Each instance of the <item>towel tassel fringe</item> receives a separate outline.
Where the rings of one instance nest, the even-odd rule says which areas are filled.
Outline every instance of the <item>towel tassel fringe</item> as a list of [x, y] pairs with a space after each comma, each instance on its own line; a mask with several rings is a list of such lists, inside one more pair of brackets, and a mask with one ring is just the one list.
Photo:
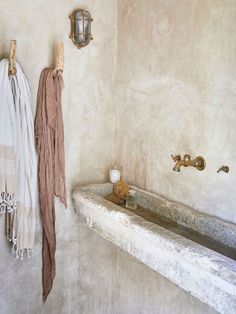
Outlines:
[[16, 210], [16, 201], [15, 194], [13, 193], [1, 192], [0, 197], [0, 214], [12, 213], [13, 212]]

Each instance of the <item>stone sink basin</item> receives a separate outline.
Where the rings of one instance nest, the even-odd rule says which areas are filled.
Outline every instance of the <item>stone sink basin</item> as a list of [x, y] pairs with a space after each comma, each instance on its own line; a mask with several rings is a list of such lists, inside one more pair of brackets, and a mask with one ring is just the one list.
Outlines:
[[175, 203], [156, 195], [132, 186], [131, 188], [136, 191], [138, 206], [137, 210], [129, 210], [114, 204], [104, 199], [106, 195], [112, 193], [113, 185], [107, 182], [106, 184], [94, 184], [76, 188], [73, 192], [73, 197], [77, 211], [86, 225], [97, 232], [102, 236], [150, 267], [196, 297], [214, 308], [221, 313], [236, 313], [236, 225], [232, 224], [199, 212], [181, 204]]

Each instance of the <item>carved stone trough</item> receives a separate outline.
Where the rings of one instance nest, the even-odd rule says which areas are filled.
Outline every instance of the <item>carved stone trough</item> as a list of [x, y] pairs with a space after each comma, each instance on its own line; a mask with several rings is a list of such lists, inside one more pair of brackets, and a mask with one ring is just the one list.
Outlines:
[[221, 313], [236, 313], [236, 225], [232, 224], [199, 212], [184, 205], [172, 202], [152, 193], [133, 187], [136, 192], [139, 209], [131, 211], [114, 204], [103, 198], [112, 192], [113, 184], [105, 184], [94, 184], [76, 188], [73, 193], [76, 210], [86, 225], [97, 232], [103, 237], [116, 245], [193, 295], [214, 308]]

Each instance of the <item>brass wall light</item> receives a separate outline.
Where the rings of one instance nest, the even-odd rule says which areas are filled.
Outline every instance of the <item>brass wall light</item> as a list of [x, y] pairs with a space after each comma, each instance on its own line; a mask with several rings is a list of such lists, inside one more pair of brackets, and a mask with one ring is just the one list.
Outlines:
[[91, 34], [91, 23], [93, 20], [91, 17], [89, 12], [79, 9], [75, 9], [69, 17], [71, 21], [71, 33], [69, 37], [71, 38], [73, 42], [79, 49], [88, 45], [93, 38]]

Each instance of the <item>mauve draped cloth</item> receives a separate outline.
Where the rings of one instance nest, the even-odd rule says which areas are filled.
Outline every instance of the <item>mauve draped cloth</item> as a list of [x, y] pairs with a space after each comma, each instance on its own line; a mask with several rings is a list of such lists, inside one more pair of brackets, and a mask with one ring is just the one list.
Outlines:
[[39, 82], [37, 105], [37, 110], [35, 122], [35, 130], [36, 146], [39, 158], [39, 166], [38, 170], [39, 178], [39, 195], [43, 232], [43, 246], [42, 250], [43, 268], [42, 278], [43, 280], [43, 300], [46, 301], [47, 297], [51, 290], [55, 276], [55, 256], [56, 244], [54, 196], [59, 197], [60, 201], [67, 207], [65, 182], [64, 137], [64, 130], [61, 105], [61, 93], [63, 86], [63, 80], [61, 75], [57, 73], [53, 77], [53, 69], [47, 68], [42, 71]]

